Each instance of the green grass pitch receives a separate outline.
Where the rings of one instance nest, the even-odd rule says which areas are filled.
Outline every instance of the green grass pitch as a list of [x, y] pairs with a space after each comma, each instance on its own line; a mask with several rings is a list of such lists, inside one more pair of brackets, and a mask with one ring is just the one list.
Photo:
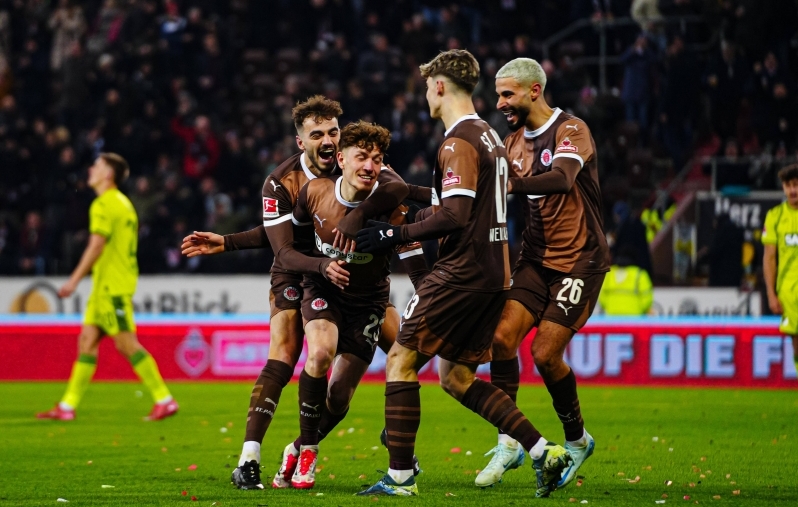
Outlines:
[[[380, 478], [377, 469], [387, 469], [387, 452], [379, 445], [378, 434], [383, 425], [383, 385], [361, 385], [346, 421], [321, 446], [317, 487], [309, 492], [289, 490], [237, 491], [228, 480], [241, 446], [250, 385], [241, 383], [174, 383], [170, 386], [181, 405], [181, 413], [166, 421], [150, 423], [141, 421], [151, 404], [135, 383], [98, 383], [91, 386], [74, 422], [37, 421], [33, 413], [46, 409], [62, 394], [63, 383], [0, 383], [0, 506], [57, 505], [60, 497], [72, 505], [137, 506], [141, 505], [256, 506], [306, 505], [345, 506], [410, 503], [416, 505], [488, 506], [527, 505], [652, 506], [664, 499], [664, 505], [798, 505], [798, 396], [795, 391], [613, 388], [581, 387], [580, 398], [587, 426], [596, 439], [596, 451], [581, 472], [582, 486], [571, 485], [547, 499], [534, 500], [534, 475], [530, 465], [507, 474], [503, 484], [482, 491], [473, 485], [475, 474], [488, 460], [481, 455], [495, 444], [495, 431], [432, 384], [422, 386], [422, 422], [416, 449], [424, 472], [419, 477], [419, 498], [360, 498], [351, 495]], [[265, 485], [278, 466], [280, 451], [297, 433], [296, 385], [292, 383], [286, 391], [263, 448], [263, 473]], [[523, 385], [519, 397], [521, 407], [549, 439], [562, 440], [562, 431], [544, 388]]]

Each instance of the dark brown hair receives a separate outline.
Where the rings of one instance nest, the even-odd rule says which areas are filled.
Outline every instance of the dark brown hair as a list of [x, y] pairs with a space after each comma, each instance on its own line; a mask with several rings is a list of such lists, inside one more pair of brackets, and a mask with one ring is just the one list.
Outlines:
[[121, 185], [128, 177], [130, 170], [128, 162], [121, 156], [115, 153], [108, 152], [106, 153], [100, 153], [98, 157], [102, 159], [114, 170], [114, 182], [117, 187]]
[[339, 148], [342, 152], [347, 147], [355, 146], [370, 151], [375, 148], [380, 150], [384, 154], [387, 150], [390, 144], [391, 134], [389, 130], [375, 123], [369, 123], [361, 120], [356, 122], [350, 123], [343, 128], [340, 134]]
[[479, 80], [480, 67], [474, 56], [466, 50], [455, 49], [440, 53], [431, 61], [419, 67], [422, 76], [426, 79], [431, 76], [440, 75], [447, 77], [458, 87], [470, 94], [473, 92]]
[[794, 179], [798, 179], [798, 164], [792, 164], [782, 168], [778, 173], [778, 176], [783, 183], [786, 183]]
[[299, 102], [292, 110], [292, 117], [297, 131], [302, 127], [303, 123], [307, 118], [311, 118], [317, 123], [321, 123], [324, 121], [339, 117], [343, 112], [339, 102], [320, 95], [315, 95], [302, 102]]

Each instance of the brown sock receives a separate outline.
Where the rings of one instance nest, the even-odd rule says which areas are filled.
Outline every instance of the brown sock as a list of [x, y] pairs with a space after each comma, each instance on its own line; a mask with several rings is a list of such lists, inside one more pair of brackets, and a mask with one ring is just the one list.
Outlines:
[[[345, 411], [340, 414], [332, 414], [326, 406], [326, 403], [322, 413], [318, 431], [319, 435], [319, 442], [325, 438], [346, 416], [350, 407], [346, 407]], [[294, 441], [294, 447], [298, 450], [301, 444], [301, 436]]]
[[541, 435], [505, 392], [491, 384], [476, 378], [473, 383], [466, 392], [461, 401], [463, 405], [479, 415], [505, 433], [517, 441], [528, 451], [537, 443]]
[[490, 363], [491, 383], [492, 384], [506, 393], [515, 404], [520, 382], [520, 371], [518, 358], [517, 357], [507, 360], [495, 360]]
[[300, 445], [318, 445], [319, 439], [319, 426], [326, 401], [328, 380], [326, 375], [318, 378], [312, 377], [303, 369], [299, 379]]
[[562, 379], [550, 385], [548, 383], [546, 386], [552, 398], [554, 408], [563, 426], [566, 440], [571, 441], [579, 440], [583, 436], [584, 426], [577, 394], [576, 377], [571, 369], [569, 373]]
[[412, 470], [415, 441], [420, 422], [420, 386], [419, 381], [413, 382], [387, 382], [385, 393], [386, 398], [385, 413], [385, 427], [387, 431], [387, 446], [389, 451], [390, 461], [389, 467], [394, 470]]
[[245, 441], [255, 441], [261, 443], [275, 413], [283, 389], [291, 379], [293, 372], [293, 368], [284, 362], [269, 359], [263, 368], [253, 388], [250, 401], [245, 434]]

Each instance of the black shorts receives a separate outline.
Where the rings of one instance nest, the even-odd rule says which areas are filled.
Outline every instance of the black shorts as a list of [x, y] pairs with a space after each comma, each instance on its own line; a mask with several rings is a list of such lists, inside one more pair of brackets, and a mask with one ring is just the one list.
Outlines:
[[271, 275], [270, 304], [271, 314], [273, 316], [284, 310], [300, 310], [303, 295], [302, 282], [302, 275], [298, 275], [289, 273], [273, 272]]
[[336, 324], [338, 331], [338, 342], [336, 355], [350, 353], [370, 364], [374, 356], [376, 345], [379, 340], [386, 309], [388, 305], [389, 290], [383, 294], [377, 293], [366, 299], [347, 294], [328, 282], [306, 277], [303, 281], [302, 317], [307, 322], [319, 319], [324, 319]]
[[494, 333], [500, 319], [507, 291], [489, 292], [472, 292], [446, 287], [433, 280], [427, 278], [417, 290], [402, 314], [399, 334], [396, 341], [404, 347], [418, 352], [426, 356], [438, 356], [454, 363], [468, 365], [478, 365], [491, 361], [491, 345]]
[[538, 325], [543, 319], [569, 328], [575, 332], [582, 328], [594, 310], [606, 273], [564, 273], [519, 260], [513, 271], [508, 299], [515, 300], [523, 304], [536, 320]]

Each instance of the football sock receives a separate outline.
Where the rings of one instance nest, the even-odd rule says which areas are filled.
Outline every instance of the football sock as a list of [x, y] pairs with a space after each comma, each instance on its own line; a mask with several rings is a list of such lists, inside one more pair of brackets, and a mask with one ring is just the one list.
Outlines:
[[[325, 403], [321, 417], [318, 430], [319, 434], [319, 441], [323, 440], [346, 416], [350, 407], [348, 407], [340, 414], [332, 414]], [[293, 445], [297, 450], [301, 445], [301, 436], [294, 441]]]
[[326, 374], [318, 378], [312, 377], [303, 369], [299, 378], [299, 403], [300, 425], [300, 436], [302, 446], [317, 446], [319, 441], [319, 427], [321, 418], [326, 400], [328, 381]]
[[293, 368], [286, 363], [273, 359], [269, 359], [259, 375], [253, 387], [251, 394], [247, 418], [245, 434], [245, 442], [255, 442], [259, 444], [263, 441], [264, 436], [274, 416], [282, 391], [292, 377]]
[[[420, 399], [420, 385], [418, 381], [411, 382], [386, 382], [385, 424], [390, 461], [389, 468], [395, 471], [405, 472], [409, 470], [412, 475], [414, 449], [416, 436], [420, 423], [421, 404]], [[399, 480], [401, 474], [393, 478], [398, 483], [403, 483], [406, 479]]]
[[97, 357], [87, 354], [80, 354], [78, 358], [74, 363], [68, 383], [67, 388], [59, 405], [62, 410], [74, 410], [78, 405], [96, 370]]
[[135, 372], [150, 392], [153, 399], [156, 403], [163, 403], [171, 398], [171, 394], [163, 380], [159, 371], [157, 365], [151, 355], [142, 349], [132, 355], [129, 360], [132, 365]]
[[238, 466], [242, 466], [246, 462], [254, 460], [260, 464], [260, 453], [261, 443], [253, 441], [245, 441], [243, 445], [242, 452], [239, 461]]
[[543, 456], [545, 449], [545, 445], [548, 443], [545, 438], [540, 438], [532, 447], [528, 452], [533, 459], [538, 459]]
[[[520, 371], [518, 357], [507, 360], [495, 360], [490, 363], [491, 383], [498, 388], [505, 392], [513, 402], [516, 402], [520, 379]], [[499, 443], [503, 443], [512, 446], [516, 442], [507, 435], [502, 434], [500, 429]]]
[[567, 440], [566, 443], [569, 444], [574, 447], [585, 447], [587, 444], [587, 438], [585, 434], [584, 429], [582, 435], [579, 439], [575, 440]]
[[583, 437], [584, 433], [584, 426], [577, 394], [576, 377], [571, 369], [569, 373], [562, 379], [552, 384], [545, 384], [552, 398], [555, 411], [560, 419], [565, 433], [565, 439], [568, 441], [576, 441]]
[[412, 469], [408, 470], [395, 470], [389, 467], [388, 474], [397, 484], [402, 484], [406, 481], [413, 476], [414, 471]]
[[476, 378], [464, 395], [461, 401], [463, 405], [479, 415], [512, 438], [516, 440], [528, 451], [541, 439], [541, 435], [510, 398], [507, 394], [492, 384]]

